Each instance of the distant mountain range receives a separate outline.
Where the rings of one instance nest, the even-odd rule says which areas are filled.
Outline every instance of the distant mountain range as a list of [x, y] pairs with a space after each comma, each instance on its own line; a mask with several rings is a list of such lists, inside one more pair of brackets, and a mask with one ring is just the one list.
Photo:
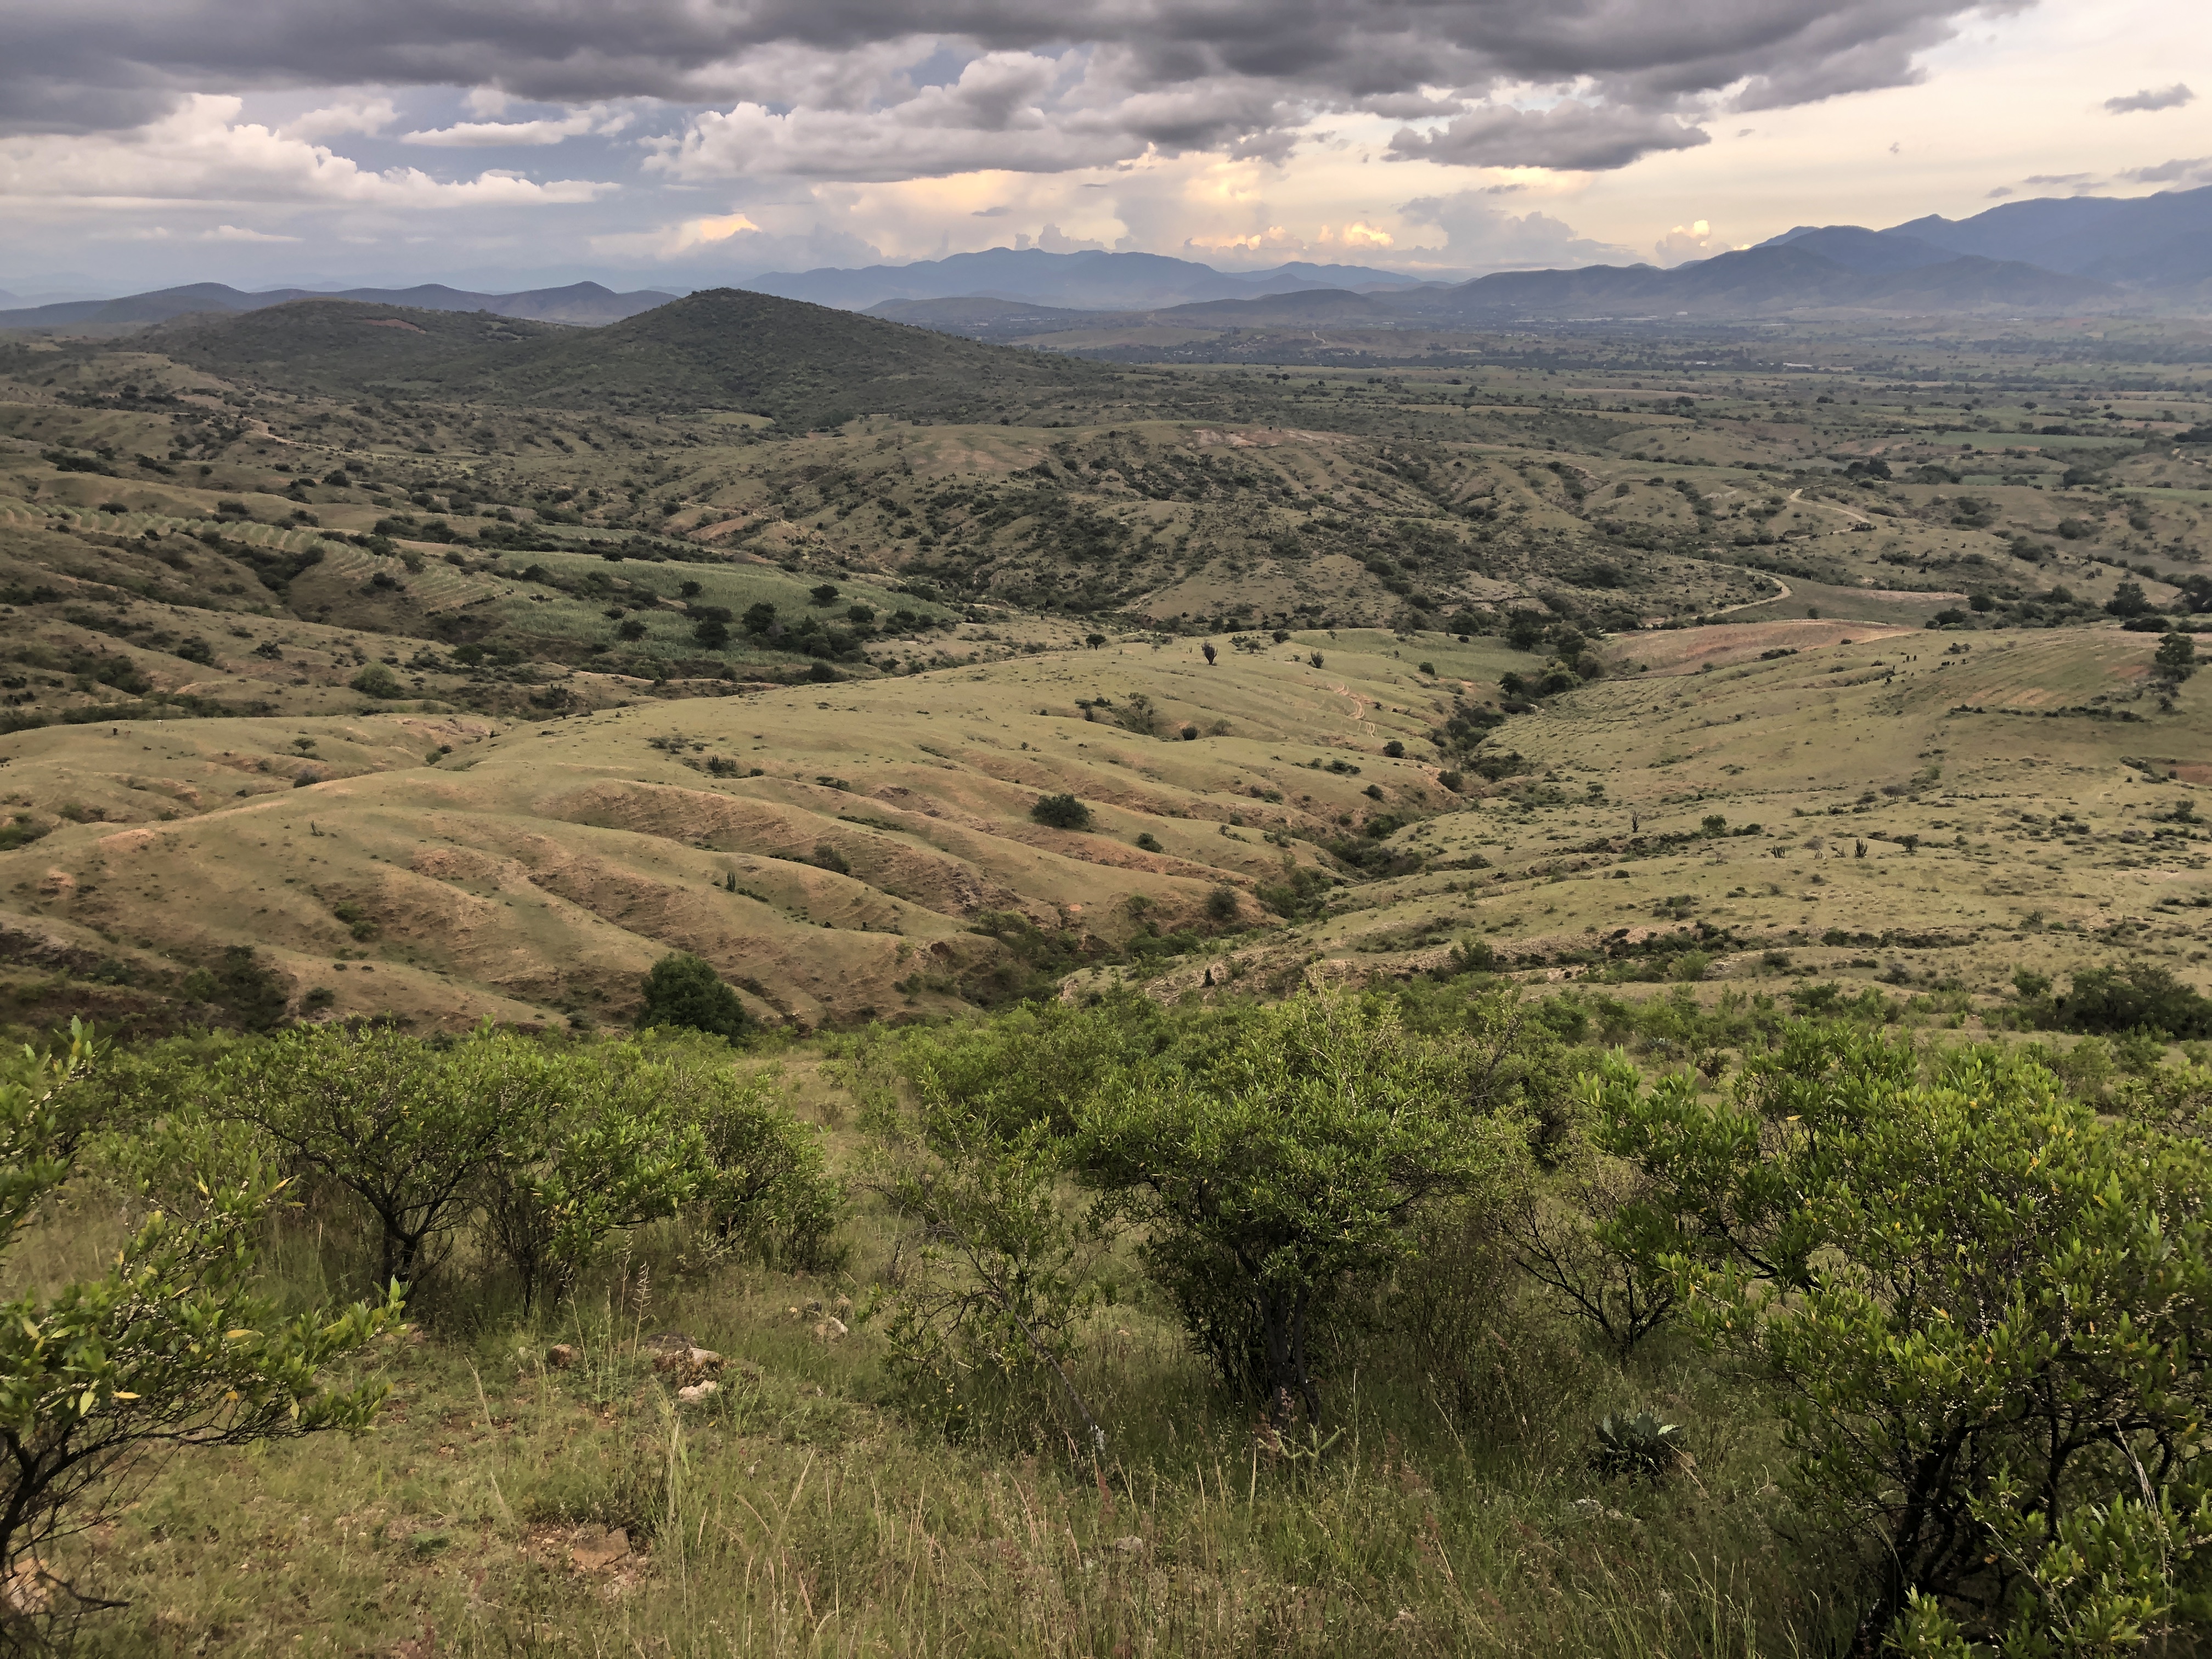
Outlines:
[[[1501, 272], [1451, 284], [1367, 266], [1294, 262], [1260, 271], [1225, 272], [1196, 261], [1146, 253], [997, 249], [907, 264], [769, 274], [745, 283], [747, 292], [852, 311], [979, 340], [1009, 341], [1145, 321], [1208, 328], [1480, 328], [1526, 319], [1722, 319], [1816, 313], [2013, 314], [2078, 311], [2212, 311], [2212, 186], [2128, 199], [2084, 197], [2012, 202], [1958, 222], [1931, 215], [1880, 231], [1856, 226], [1801, 226], [1759, 245], [1668, 269], [1645, 264]], [[621, 294], [591, 282], [497, 295], [433, 285], [325, 292], [292, 289], [247, 293], [216, 283], [113, 298], [0, 310], [0, 329], [143, 325], [199, 313], [246, 313], [296, 300], [347, 300], [418, 310], [477, 313], [547, 324], [608, 325], [669, 303], [673, 296], [650, 289]]]
[[1644, 265], [1498, 273], [1450, 288], [1425, 287], [1365, 293], [1326, 289], [1154, 307], [1091, 311], [979, 297], [887, 301], [871, 308], [872, 314], [981, 340], [1003, 342], [1138, 324], [1255, 329], [1491, 327], [1521, 319], [1709, 320], [1815, 311], [1915, 313], [2076, 310], [2108, 307], [2128, 297], [2113, 284], [2009, 261], [1936, 252], [1925, 259], [1906, 241], [1855, 252], [1855, 265], [1822, 251], [1847, 240], [1844, 233], [1823, 231], [1801, 240], [1733, 252], [1668, 270]]
[[617, 294], [595, 283], [584, 282], [564, 287], [501, 295], [478, 294], [432, 283], [404, 289], [357, 289], [335, 293], [296, 289], [244, 292], [222, 283], [198, 283], [113, 299], [76, 301], [0, 312], [0, 328], [34, 328], [160, 323], [184, 315], [208, 313], [245, 313], [300, 299], [339, 299], [434, 311], [483, 312], [537, 321], [592, 325], [611, 323], [669, 302], [675, 295], [651, 290]]
[[1141, 310], [1216, 300], [1249, 299], [1305, 290], [1412, 289], [1424, 286], [1427, 279], [1370, 267], [1295, 262], [1263, 270], [1231, 273], [1191, 260], [1146, 253], [1094, 252], [1064, 253], [1000, 248], [902, 265], [774, 273], [747, 279], [743, 285], [752, 291], [858, 311], [879, 307], [887, 301], [976, 297], [1091, 312]]
[[[1291, 265], [1256, 276], [1272, 285], [1267, 294], [1215, 295], [1176, 302], [1079, 306], [1064, 297], [1076, 284], [1069, 270], [1049, 294], [1044, 283], [1010, 292], [1014, 274], [1066, 270], [1058, 265], [1000, 266], [1002, 287], [993, 294], [890, 298], [870, 304], [873, 314], [988, 340], [1025, 338], [1139, 320], [1218, 328], [1494, 326], [1516, 319], [1704, 320], [1818, 311], [1898, 313], [2035, 313], [2212, 307], [2212, 187], [2126, 200], [2086, 198], [2016, 202], [1956, 222], [1933, 216], [1881, 231], [1855, 226], [1800, 227], [1765, 243], [1666, 270], [1646, 264], [1501, 272], [1456, 284], [1344, 281], [1346, 268]], [[957, 274], [948, 259], [929, 268], [936, 285]], [[878, 272], [823, 272], [809, 277], [875, 277]]]

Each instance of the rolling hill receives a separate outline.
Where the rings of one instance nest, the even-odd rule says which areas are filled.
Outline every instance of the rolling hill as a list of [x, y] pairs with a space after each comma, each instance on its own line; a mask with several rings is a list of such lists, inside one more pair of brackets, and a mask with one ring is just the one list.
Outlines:
[[1079, 393], [1097, 394], [1113, 376], [1087, 363], [981, 345], [892, 322], [726, 288], [702, 292], [588, 332], [479, 313], [416, 311], [341, 300], [299, 300], [232, 317], [184, 322], [145, 343], [200, 368], [276, 386], [342, 394], [352, 390], [394, 390], [489, 404], [582, 407], [715, 408], [767, 415], [790, 430], [833, 426], [860, 414], [981, 418]]

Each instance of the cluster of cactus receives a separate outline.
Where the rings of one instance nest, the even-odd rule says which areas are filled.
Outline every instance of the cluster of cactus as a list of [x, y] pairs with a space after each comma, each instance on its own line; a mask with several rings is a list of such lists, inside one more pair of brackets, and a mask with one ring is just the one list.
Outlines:
[[1608, 1413], [1596, 1427], [1597, 1445], [1592, 1461], [1598, 1472], [1607, 1476], [1657, 1480], [1680, 1468], [1686, 1450], [1686, 1434], [1680, 1425], [1663, 1422], [1648, 1410], [1617, 1418]]

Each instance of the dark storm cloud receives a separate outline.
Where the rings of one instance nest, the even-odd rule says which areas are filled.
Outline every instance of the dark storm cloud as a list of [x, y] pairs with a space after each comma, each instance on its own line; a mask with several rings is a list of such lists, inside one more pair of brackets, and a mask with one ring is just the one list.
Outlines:
[[[936, 125], [925, 166], [980, 158], [979, 164], [1050, 170], [1158, 149], [1216, 148], [1279, 155], [1294, 130], [1323, 112], [1362, 109], [1407, 119], [1457, 115], [1438, 135], [1408, 135], [1398, 151], [1474, 162], [1499, 153], [1557, 166], [1613, 167], [1647, 151], [1702, 141], [1671, 117], [1716, 101], [1772, 107], [1912, 79], [1914, 53], [1950, 33], [1965, 0], [0, 0], [0, 129], [83, 132], [139, 124], [189, 92], [320, 86], [495, 86], [521, 98], [572, 105], [640, 97], [799, 116], [882, 114], [929, 89], [900, 77], [937, 45], [952, 67], [921, 81], [955, 80], [967, 58], [1036, 54], [1060, 70], [1021, 108], [979, 113], [978, 141], [947, 138], [939, 98], [889, 127]], [[1582, 113], [1540, 115], [1465, 105], [1504, 86], [1572, 89]], [[797, 169], [835, 175], [840, 155], [876, 177], [885, 163], [848, 122], [822, 123], [827, 161]], [[804, 163], [802, 131], [781, 131], [778, 155]], [[886, 43], [922, 42], [902, 64], [884, 64]]]
[[1546, 111], [1525, 111], [1505, 106], [1474, 110], [1431, 134], [1403, 130], [1391, 141], [1390, 154], [1397, 159], [1424, 159], [1451, 164], [1483, 167], [1534, 167], [1565, 170], [1595, 170], [1619, 167], [1651, 152], [1697, 147], [1709, 142], [1708, 135], [1673, 118], [1618, 107], [1593, 107], [1570, 99]]

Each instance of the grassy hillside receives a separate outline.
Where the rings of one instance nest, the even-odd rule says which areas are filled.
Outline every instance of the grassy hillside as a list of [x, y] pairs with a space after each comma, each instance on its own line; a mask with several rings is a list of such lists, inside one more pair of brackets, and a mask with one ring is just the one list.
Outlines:
[[[1417, 745], [1449, 707], [1449, 689], [1379, 641], [1346, 651], [1321, 635], [1206, 664], [1193, 644], [1130, 643], [870, 683], [626, 710], [497, 731], [459, 717], [410, 717], [422, 752], [408, 768], [349, 760], [382, 720], [197, 721], [99, 736], [62, 726], [6, 738], [8, 800], [33, 843], [0, 856], [0, 895], [21, 930], [78, 952], [131, 939], [140, 972], [251, 944], [330, 1008], [443, 1024], [458, 1018], [625, 1019], [642, 969], [676, 945], [714, 959], [767, 1016], [811, 1024], [1005, 1000], [1048, 971], [1196, 949], [1227, 930], [1272, 925], [1260, 896], [1305, 878], [1323, 888], [1358, 872], [1331, 848], [1364, 854], [1370, 825], [1434, 815], [1457, 803], [1433, 758], [1388, 757], [1385, 744]], [[1088, 832], [1048, 829], [1030, 817], [1039, 797], [1073, 793], [1093, 811]], [[1446, 642], [1428, 647], [1462, 668], [1503, 659]], [[190, 887], [188, 908], [161, 901]]]
[[[1892, 624], [1796, 621], [1691, 629], [1610, 647], [1611, 677], [1504, 715], [1498, 679], [1541, 659], [1448, 636], [1304, 634], [1204, 659], [1193, 642], [1133, 641], [880, 681], [603, 712], [535, 726], [429, 715], [46, 728], [4, 739], [8, 806], [33, 842], [0, 858], [0, 903], [41, 952], [109, 953], [152, 988], [230, 945], [259, 948], [302, 1005], [425, 1022], [627, 1019], [642, 969], [678, 947], [714, 960], [764, 1018], [804, 1027], [1003, 1001], [1069, 975], [1156, 984], [1164, 994], [1431, 971], [1467, 949], [1534, 980], [1707, 982], [1777, 992], [1808, 975], [1941, 991], [1960, 1014], [2006, 1005], [2014, 965], [2086, 966], [2117, 952], [2170, 954], [2185, 977], [2204, 974], [2200, 913], [2212, 903], [2212, 833], [2194, 804], [2212, 781], [2212, 726], [2196, 692], [2163, 712], [2145, 674], [2154, 637], [2091, 629], [1962, 644]], [[1032, 822], [1033, 803], [1064, 793], [1090, 805], [1091, 828], [1074, 833]], [[1451, 722], [1468, 709], [1492, 725], [1477, 748]], [[363, 735], [399, 729], [420, 757]]]

